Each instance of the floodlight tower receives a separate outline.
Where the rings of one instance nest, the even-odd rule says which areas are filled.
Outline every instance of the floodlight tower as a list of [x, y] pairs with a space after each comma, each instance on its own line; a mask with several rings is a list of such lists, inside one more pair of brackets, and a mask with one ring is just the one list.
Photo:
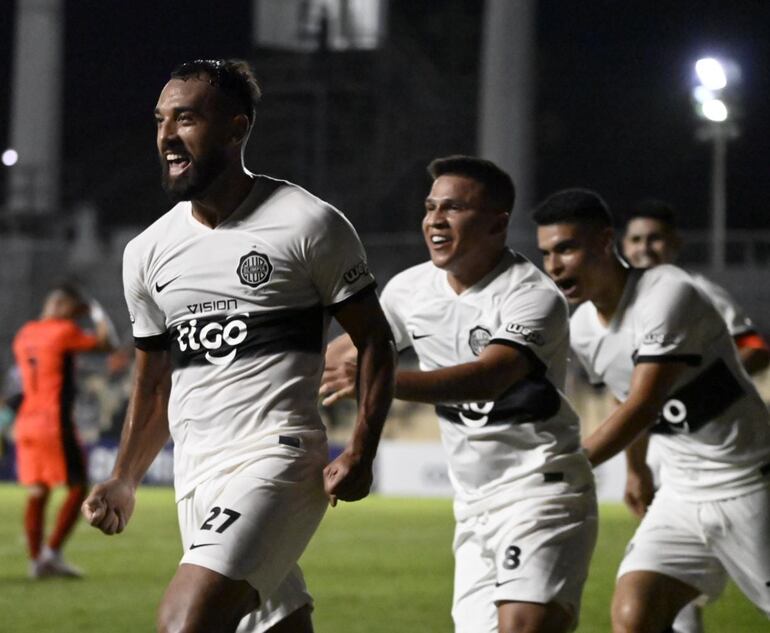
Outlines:
[[711, 264], [714, 269], [722, 270], [725, 264], [726, 220], [726, 161], [727, 141], [738, 136], [738, 129], [735, 123], [736, 88], [740, 81], [740, 68], [730, 60], [707, 57], [698, 60], [694, 67], [696, 82], [693, 92], [693, 97], [696, 113], [705, 123], [698, 129], [697, 136], [700, 140], [712, 141], [711, 208]]

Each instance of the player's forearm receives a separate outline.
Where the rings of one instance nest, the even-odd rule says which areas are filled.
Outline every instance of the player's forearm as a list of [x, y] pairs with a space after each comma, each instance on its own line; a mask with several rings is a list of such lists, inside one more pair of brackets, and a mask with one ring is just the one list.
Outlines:
[[467, 402], [486, 402], [496, 400], [518, 380], [524, 377], [529, 370], [524, 362], [519, 370], [512, 373], [495, 366], [476, 361], [430, 371], [421, 371], [399, 370], [396, 376], [396, 399], [433, 404]]
[[604, 421], [594, 433], [584, 440], [583, 444], [586, 454], [592, 465], [596, 466], [606, 461], [632, 444], [642, 432], [654, 423], [657, 417], [658, 408], [643, 402], [637, 403], [627, 401], [619, 407]]
[[649, 434], [646, 432], [641, 432], [633, 442], [627, 446], [625, 450], [627, 467], [627, 471], [638, 472], [647, 468], [647, 463], [646, 459], [649, 440]]
[[116, 462], [113, 472], [114, 477], [123, 479], [135, 487], [138, 486], [147, 470], [168, 439], [169, 433], [167, 412], [171, 378], [168, 354], [164, 352], [150, 353], [138, 352], [133, 388]]
[[389, 336], [369, 340], [359, 349], [358, 358], [358, 413], [350, 445], [352, 450], [366, 459], [373, 460], [375, 455], [383, 427], [393, 398], [394, 388], [394, 378], [397, 359], [393, 343]]

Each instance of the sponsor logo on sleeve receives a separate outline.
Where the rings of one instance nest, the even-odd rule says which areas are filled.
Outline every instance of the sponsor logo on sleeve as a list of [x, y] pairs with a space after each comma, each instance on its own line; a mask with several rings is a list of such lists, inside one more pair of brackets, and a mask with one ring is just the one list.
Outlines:
[[361, 277], [369, 274], [369, 270], [366, 262], [362, 260], [353, 267], [346, 271], [343, 276], [345, 281], [349, 284], [353, 283]]
[[273, 272], [273, 266], [268, 256], [253, 250], [240, 258], [237, 271], [240, 282], [250, 287], [255, 288], [268, 282]]
[[643, 344], [650, 345], [659, 345], [664, 346], [677, 344], [681, 339], [680, 335], [672, 333], [652, 332], [645, 335], [643, 339]]
[[526, 326], [516, 323], [509, 323], [506, 327], [506, 332], [522, 337], [526, 342], [536, 344], [534, 345], [542, 346], [545, 342], [544, 338], [542, 334]]
[[491, 339], [491, 331], [482, 326], [476, 326], [470, 330], [469, 337], [469, 345], [474, 355], [479, 356], [489, 343]]

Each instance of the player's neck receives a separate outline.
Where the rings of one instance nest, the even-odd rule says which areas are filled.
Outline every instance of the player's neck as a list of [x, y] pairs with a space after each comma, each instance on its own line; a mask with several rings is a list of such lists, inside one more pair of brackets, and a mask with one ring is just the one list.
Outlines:
[[606, 273], [606, 276], [600, 289], [592, 299], [592, 302], [596, 308], [600, 320], [605, 326], [612, 320], [623, 296], [630, 269], [623, 265], [617, 257], [613, 257], [610, 265]]
[[490, 257], [478, 262], [476, 265], [471, 266], [466, 263], [457, 267], [457, 270], [447, 270], [447, 281], [450, 287], [459, 295], [475, 285], [483, 279], [493, 270], [497, 267], [505, 253], [505, 246], [498, 251], [492, 253]]
[[223, 222], [236, 210], [249, 194], [253, 186], [254, 178], [239, 165], [237, 171], [226, 171], [218, 177], [200, 198], [191, 200], [193, 217], [198, 221], [210, 228], [214, 228]]

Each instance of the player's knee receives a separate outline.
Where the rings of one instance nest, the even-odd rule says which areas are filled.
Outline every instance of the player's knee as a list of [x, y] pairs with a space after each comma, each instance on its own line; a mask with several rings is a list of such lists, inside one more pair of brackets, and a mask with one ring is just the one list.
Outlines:
[[509, 603], [504, 607], [498, 607], [498, 633], [561, 633], [569, 630], [572, 619], [566, 612], [555, 604], [543, 605], [531, 603]]
[[47, 497], [50, 493], [50, 489], [47, 485], [40, 483], [28, 486], [28, 493], [30, 497], [42, 499]]
[[650, 623], [647, 618], [649, 610], [637, 600], [630, 597], [625, 597], [621, 598], [616, 598], [613, 602], [611, 616], [613, 633], [643, 633], [648, 632]]

